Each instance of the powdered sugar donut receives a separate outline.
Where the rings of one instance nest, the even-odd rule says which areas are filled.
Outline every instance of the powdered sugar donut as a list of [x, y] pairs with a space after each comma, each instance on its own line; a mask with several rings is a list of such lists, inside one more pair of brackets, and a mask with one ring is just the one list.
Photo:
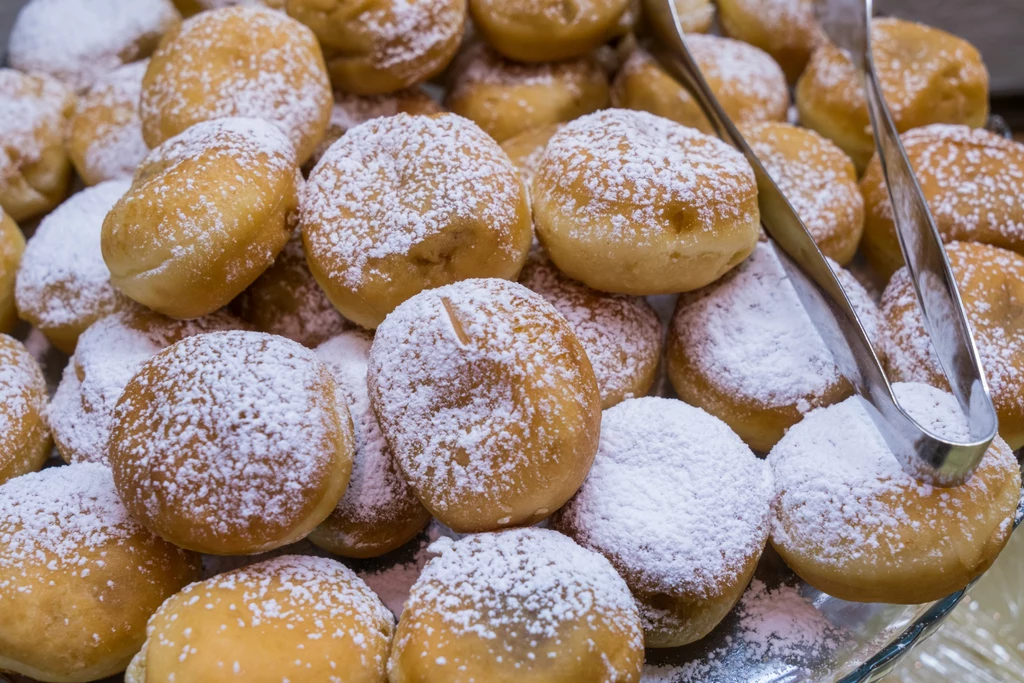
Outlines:
[[142, 162], [126, 195], [110, 211], [103, 223], [102, 251], [114, 285], [131, 299], [171, 317], [192, 318], [208, 314], [228, 304], [272, 264], [294, 231], [298, 198], [297, 183], [300, 179], [288, 140], [272, 125], [260, 119], [229, 118], [199, 123], [151, 151]]
[[199, 12], [209, 10], [238, 5], [262, 5], [274, 9], [283, 10], [285, 5], [285, 0], [174, 0], [175, 4], [181, 13], [187, 17], [191, 16]]
[[201, 13], [185, 21], [179, 30], [170, 33], [153, 55], [143, 81], [140, 105], [144, 139], [153, 148], [199, 122], [226, 117], [250, 117], [263, 119], [277, 126], [292, 142], [296, 163], [301, 165], [311, 155], [326, 131], [332, 106], [330, 86], [320, 48], [312, 32], [283, 13], [256, 6], [236, 6]]
[[577, 495], [552, 518], [552, 527], [608, 558], [626, 582], [638, 602], [648, 647], [676, 647], [698, 640], [708, 634], [735, 605], [752, 576], [766, 542], [773, 487], [771, 472], [726, 424], [703, 411], [673, 399], [644, 398], [625, 401], [603, 414], [599, 450], [589, 475]]
[[[770, 541], [788, 565], [806, 582], [831, 595], [849, 601], [913, 604], [936, 600], [962, 588], [988, 568], [1009, 538], [1020, 495], [1021, 471], [1008, 445], [998, 436], [971, 477], [962, 485], [943, 489], [918, 482], [901, 469], [859, 398], [853, 397], [841, 403], [812, 412], [788, 432], [767, 457], [775, 473], [777, 491]], [[893, 388], [900, 403], [917, 421], [953, 439], [967, 440], [970, 432], [954, 396], [921, 384], [896, 384]]]
[[95, 463], [53, 468], [18, 477], [0, 487], [0, 611], [0, 660], [4, 670], [46, 681], [93, 681], [122, 672], [144, 641], [146, 622], [163, 601], [199, 576], [199, 558], [162, 540], [133, 520], [117, 496], [109, 469]]
[[126, 387], [115, 408], [108, 455], [119, 493], [134, 517], [179, 546], [213, 554], [251, 554], [279, 547], [303, 538], [332, 511], [348, 484], [353, 454], [352, 423], [343, 397], [329, 371], [313, 352], [289, 340], [256, 332], [230, 331], [198, 335], [181, 340], [145, 362]]
[[360, 558], [379, 556], [403, 545], [423, 529], [430, 520], [430, 515], [421, 504], [400, 473], [370, 405], [367, 384], [367, 375], [372, 337], [363, 331], [351, 331], [331, 339], [316, 349], [317, 356], [329, 366], [346, 400], [354, 421], [355, 451], [352, 473], [347, 490], [330, 516], [310, 534], [310, 541], [336, 555]]
[[430, 561], [413, 587], [399, 623], [387, 668], [391, 683], [447, 683], [452, 680], [533, 683], [639, 683], [643, 661], [643, 641], [637, 609], [627, 587], [607, 560], [552, 530], [526, 528], [471, 536], [459, 541], [440, 539], [430, 549], [439, 555]]
[[814, 0], [717, 0], [718, 15], [721, 26], [726, 35], [753, 45], [770, 54], [779, 64], [784, 71], [790, 83], [795, 83], [803, 71], [814, 49], [828, 40], [815, 14]]
[[358, 125], [331, 147], [309, 177], [303, 202], [301, 222], [311, 271], [337, 309], [349, 319], [367, 328], [375, 328], [396, 306], [422, 290], [473, 277], [516, 278], [527, 256], [532, 234], [528, 201], [523, 186], [506, 154], [475, 125], [456, 115], [412, 116], [401, 114]]
[[[1024, 300], [1024, 256], [989, 245], [967, 242], [954, 242], [946, 246], [946, 253], [974, 334], [975, 343], [989, 384], [999, 420], [999, 433], [1014, 450], [1024, 447], [1024, 334], [1022, 330], [1022, 304]], [[905, 266], [893, 276], [883, 294], [881, 306], [883, 319], [891, 343], [886, 370], [895, 381], [921, 382], [948, 389], [948, 382], [937, 360], [924, 324], [914, 289]]]
[[600, 420], [600, 395], [591, 365], [579, 340], [553, 306], [521, 285], [497, 279], [471, 280], [424, 292], [401, 304], [378, 329], [372, 348], [369, 375], [370, 400], [399, 468], [426, 508], [443, 523], [461, 533], [536, 523], [564, 504], [582, 484], [596, 451]]
[[165, 602], [148, 623], [146, 643], [126, 671], [125, 683], [144, 683], [157, 680], [199, 681], [218, 675], [244, 680], [343, 681], [354, 683], [384, 683], [385, 664], [394, 628], [393, 618], [374, 593], [348, 568], [331, 559], [288, 555], [268, 560], [191, 585]]
[[0, 403], [0, 484], [21, 475], [38, 470], [48, 457], [51, 447], [50, 432], [46, 419], [47, 387], [42, 371], [33, 357], [19, 341], [5, 334], [0, 334], [0, 395], [3, 399]]
[[17, 323], [17, 313], [15, 295], [16, 275], [25, 246], [25, 240], [21, 231], [13, 219], [4, 212], [0, 206], [0, 334], [10, 332]]
[[128, 180], [105, 182], [77, 193], [44, 219], [28, 242], [18, 271], [15, 292], [19, 315], [41, 330], [54, 346], [67, 353], [73, 352], [79, 335], [96, 320], [126, 305], [126, 299], [111, 283], [111, 274], [104, 262], [101, 247], [101, 235], [104, 218], [131, 186]]
[[504, 141], [501, 146], [516, 167], [528, 191], [532, 186], [534, 176], [542, 158], [545, 149], [552, 136], [560, 129], [562, 124], [550, 124], [541, 127], [530, 129]]
[[561, 272], [598, 290], [641, 295], [690, 291], [712, 282], [743, 260], [752, 251], [760, 232], [756, 185], [751, 168], [739, 152], [720, 141], [671, 121], [643, 112], [613, 109], [586, 116], [564, 126], [548, 143], [535, 177], [533, 187], [534, 219], [538, 237]]

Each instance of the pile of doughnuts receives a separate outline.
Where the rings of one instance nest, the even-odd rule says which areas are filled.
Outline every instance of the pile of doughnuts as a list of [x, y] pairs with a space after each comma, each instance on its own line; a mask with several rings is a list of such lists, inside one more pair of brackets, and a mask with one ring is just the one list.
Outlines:
[[[774, 245], [762, 234], [755, 174], [742, 154], [716, 137], [691, 96], [654, 59], [642, 3], [625, 0], [261, 0], [29, 0], [11, 30], [9, 68], [0, 69], [0, 670], [46, 683], [87, 682], [122, 675], [127, 683], [222, 680], [385, 683], [639, 683], [647, 648], [678, 648], [711, 635], [742, 597], [769, 544], [804, 582], [843, 600], [900, 603], [936, 601], [987, 570], [1009, 538], [1022, 483], [1014, 452], [1024, 441], [1024, 146], [982, 129], [988, 110], [987, 75], [977, 50], [959, 38], [910, 21], [876, 20], [873, 37], [881, 84], [948, 251], [999, 413], [1000, 433], [969, 480], [951, 489], [925, 485], [904, 473], [801, 305]], [[809, 0], [717, 0], [720, 35], [692, 35], [688, 42], [709, 84], [832, 264], [905, 407], [917, 420], [957, 439], [967, 424], [937, 362], [905, 267], [856, 72], [815, 23]], [[405, 595], [376, 594], [363, 575], [422, 546], [426, 555]], [[706, 0], [676, 0], [686, 31], [708, 31], [716, 9]]]

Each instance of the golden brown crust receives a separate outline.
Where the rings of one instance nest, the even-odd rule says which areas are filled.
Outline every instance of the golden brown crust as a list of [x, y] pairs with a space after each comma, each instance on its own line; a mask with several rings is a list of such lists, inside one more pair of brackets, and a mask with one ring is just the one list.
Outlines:
[[3, 211], [0, 206], [0, 334], [11, 333], [18, 320], [15, 295], [15, 288], [16, 276], [21, 257], [26, 245], [23, 234], [14, 220]]
[[3, 399], [0, 403], [0, 484], [21, 475], [38, 470], [49, 456], [52, 444], [46, 413], [48, 394], [44, 376], [37, 362], [20, 342], [4, 334], [0, 334], [0, 395]]
[[543, 156], [543, 152], [551, 138], [560, 128], [562, 124], [551, 124], [527, 130], [502, 142], [501, 146], [516, 167], [528, 191], [532, 188], [533, 178]]
[[756, 46], [770, 54], [782, 67], [789, 83], [794, 84], [802, 73], [814, 49], [826, 41], [826, 37], [815, 15], [814, 0], [718, 0], [718, 15], [721, 26], [726, 35]]

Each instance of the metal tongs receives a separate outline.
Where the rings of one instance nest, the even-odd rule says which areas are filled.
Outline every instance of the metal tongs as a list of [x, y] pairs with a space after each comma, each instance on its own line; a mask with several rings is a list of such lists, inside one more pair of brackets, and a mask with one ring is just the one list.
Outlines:
[[906, 472], [919, 480], [941, 486], [953, 486], [966, 480], [976, 467], [997, 432], [997, 418], [963, 305], [931, 214], [911, 168], [883, 96], [872, 60], [870, 36], [872, 0], [819, 0], [824, 10], [820, 15], [827, 35], [845, 52], [864, 77], [867, 102], [881, 165], [893, 208], [899, 239], [935, 352], [969, 423], [970, 442], [951, 441], [922, 427], [900, 405], [849, 299], [809, 232], [713, 95], [688, 49], [674, 0], [644, 0], [650, 23], [661, 45], [654, 56], [691, 92], [719, 137], [740, 149], [755, 170], [762, 223], [808, 315], [830, 349], [839, 368], [863, 401], [888, 445]]

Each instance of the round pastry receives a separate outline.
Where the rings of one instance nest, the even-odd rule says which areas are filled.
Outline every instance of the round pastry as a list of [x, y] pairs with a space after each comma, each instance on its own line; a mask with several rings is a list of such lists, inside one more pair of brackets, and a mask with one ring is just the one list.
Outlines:
[[170, 33], [153, 55], [143, 80], [140, 108], [144, 138], [149, 147], [155, 147], [199, 122], [232, 116], [261, 118], [273, 124], [291, 140], [295, 160], [299, 165], [309, 158], [325, 134], [331, 113], [332, 95], [320, 47], [311, 31], [282, 13], [255, 6], [238, 6], [201, 13], [185, 21], [179, 30]]
[[28, 242], [18, 271], [15, 293], [20, 316], [43, 332], [52, 344], [65, 353], [72, 353], [79, 335], [96, 320], [127, 304], [126, 299], [111, 283], [111, 275], [103, 259], [101, 248], [101, 235], [104, 218], [130, 187], [129, 180], [107, 181], [75, 194], [44, 219]]
[[18, 222], [50, 211], [65, 197], [71, 176], [71, 164], [64, 147], [66, 129], [75, 107], [75, 96], [59, 82], [44, 75], [24, 74], [12, 69], [0, 68], [0, 208]]
[[609, 103], [608, 78], [599, 61], [591, 56], [555, 63], [524, 64], [508, 61], [483, 43], [476, 43], [468, 48], [456, 63], [451, 78], [451, 87], [445, 98], [446, 108], [474, 121], [498, 142], [502, 142], [532, 128], [571, 120], [606, 107]]
[[30, 0], [20, 11], [11, 30], [8, 48], [9, 64], [21, 71], [46, 74], [59, 80], [75, 91], [85, 90], [105, 74], [123, 65], [148, 57], [156, 48], [163, 35], [179, 25], [181, 17], [170, 0]]
[[232, 307], [242, 319], [249, 323], [257, 330], [286, 337], [310, 348], [314, 348], [353, 326], [334, 307], [316, 282], [308, 266], [301, 235], [296, 232], [279, 255], [273, 265], [251, 285], [232, 303]]
[[108, 455], [119, 494], [135, 518], [178, 546], [212, 554], [254, 554], [302, 539], [332, 511], [348, 484], [353, 454], [352, 424], [345, 401], [329, 371], [313, 352], [290, 340], [256, 332], [226, 331], [184, 338], [145, 362], [126, 387], [115, 408]]
[[589, 475], [577, 495], [552, 518], [552, 527], [570, 536], [584, 547], [605, 555], [624, 579], [638, 603], [647, 647], [678, 647], [703, 638], [727, 615], [747, 587], [767, 540], [773, 487], [771, 471], [725, 423], [697, 408], [674, 399], [642, 398], [629, 400], [603, 412], [599, 450]]
[[[737, 124], [786, 120], [789, 104], [789, 92], [783, 71], [766, 52], [745, 43], [725, 37], [698, 35], [687, 36], [687, 44], [705, 79], [728, 116]], [[650, 112], [710, 134], [714, 130], [689, 92], [658, 65], [650, 55], [638, 48], [632, 52], [613, 82], [611, 96], [613, 106]]]
[[656, 312], [643, 298], [601, 293], [562, 275], [538, 248], [531, 255], [519, 279], [520, 283], [545, 298], [564, 317], [584, 348], [592, 365], [599, 388], [603, 408], [608, 408], [626, 399], [646, 395], [653, 386], [661, 354], [663, 333], [662, 326]]
[[387, 94], [428, 80], [442, 72], [455, 55], [463, 35], [467, 13], [466, 0], [379, 0], [370, 4], [341, 0], [286, 0], [287, 13], [311, 28], [323, 47], [332, 84], [339, 90], [361, 95]]
[[116, 402], [131, 379], [146, 361], [163, 349], [186, 337], [208, 332], [243, 328], [244, 323], [230, 314], [219, 312], [192, 321], [180, 321], [171, 319], [137, 305], [132, 304], [90, 326], [81, 336], [48, 408], [48, 418], [59, 453], [66, 462], [97, 462], [108, 465], [107, 448]]
[[779, 64], [785, 73], [790, 84], [795, 83], [803, 71], [813, 51], [828, 40], [815, 14], [814, 0], [718, 0], [718, 17], [721, 26], [726, 35], [753, 45], [770, 54]]
[[586, 476], [597, 448], [600, 424], [600, 394], [589, 359], [568, 323], [549, 302], [520, 285], [497, 279], [465, 281], [421, 293], [399, 306], [378, 329], [372, 348], [369, 375], [370, 400], [401, 472], [426, 508], [444, 524], [461, 533], [532, 524], [548, 516], [574, 494]]
[[551, 124], [528, 130], [504, 141], [501, 146], [516, 167], [522, 180], [528, 191], [532, 188], [533, 179], [547, 145], [553, 135], [560, 130], [562, 124]]
[[121, 67], [98, 79], [81, 99], [71, 123], [67, 145], [69, 154], [78, 174], [88, 186], [107, 180], [131, 177], [149, 150], [142, 136], [139, 102], [143, 77], [148, 65], [148, 59]]
[[[999, 420], [999, 433], [1014, 450], [1024, 447], [1024, 335], [1022, 331], [1022, 311], [1024, 307], [1024, 256], [986, 244], [965, 242], [954, 242], [946, 246], [946, 251], [973, 333], [979, 356], [987, 378]], [[887, 370], [894, 381], [921, 382], [945, 388], [949, 385], [936, 357], [921, 314], [914, 287], [905, 267], [897, 271], [882, 295], [881, 311], [891, 344], [887, 360]]]
[[689, 291], [713, 282], [744, 259], [756, 244], [760, 230], [757, 190], [752, 169], [740, 153], [720, 140], [660, 117], [643, 112], [610, 109], [570, 122], [551, 138], [535, 176], [532, 193], [534, 222], [538, 237], [559, 269], [569, 276], [601, 291], [643, 295]]
[[[892, 18], [878, 18], [872, 22], [872, 56], [882, 91], [899, 132], [933, 123], [964, 124], [973, 127], [984, 127], [988, 116], [988, 74], [977, 49], [963, 39], [943, 31], [916, 23]], [[865, 168], [875, 150], [861, 76], [843, 52], [827, 41], [816, 49], [797, 85], [795, 97], [801, 123], [831, 139], [852, 158], [859, 172]]]
[[334, 554], [358, 558], [376, 557], [402, 546], [422, 530], [430, 520], [430, 516], [400, 474], [370, 404], [367, 385], [367, 376], [372, 336], [362, 331], [350, 331], [328, 341], [316, 349], [317, 355], [331, 370], [352, 414], [355, 437], [355, 451], [352, 473], [347, 490], [330, 516], [310, 534], [309, 541]]
[[82, 464], [18, 476], [0, 487], [0, 611], [0, 669], [45, 681], [72, 683], [99, 680], [123, 671], [145, 640], [146, 621], [165, 599], [199, 577], [199, 557], [165, 542], [132, 519], [118, 497], [108, 468], [95, 464]]
[[[41, 369], [33, 357], [19, 341], [5, 334], [0, 334], [0, 395], [3, 399], [0, 403], [0, 484], [18, 476], [40, 469], [47, 458], [51, 448], [50, 431], [46, 421], [47, 399], [47, 385]], [[4, 657], [0, 653], [0, 664]]]
[[507, 58], [523, 62], [541, 62], [565, 60], [583, 56], [607, 42], [618, 30], [621, 19], [629, 8], [630, 0], [580, 0], [569, 3], [558, 0], [469, 0], [469, 9], [476, 28], [490, 44]]
[[275, 9], [283, 10], [285, 5], [285, 0], [173, 0], [178, 9], [184, 16], [188, 17], [203, 11], [238, 5], [261, 5]]
[[102, 252], [114, 285], [132, 299], [166, 315], [179, 318], [200, 317], [226, 305], [269, 268], [292, 234], [297, 213], [299, 174], [294, 164], [290, 143], [274, 126], [260, 119], [229, 118], [199, 123], [150, 152], [141, 164], [126, 195], [109, 211], [102, 228]]
[[[908, 131], [901, 136], [905, 150], [944, 242], [959, 241], [982, 242], [1024, 254], [1024, 196], [1020, 193], [1024, 182], [1024, 145], [984, 130], [952, 125], [934, 124]], [[866, 220], [862, 251], [874, 268], [887, 278], [905, 263], [895, 230], [890, 200], [878, 159], [873, 156], [860, 183], [866, 209]]]
[[[788, 432], [767, 457], [775, 474], [776, 490], [771, 532], [771, 543], [789, 567], [813, 587], [846, 601], [914, 604], [937, 600], [965, 587], [989, 567], [1009, 538], [1020, 496], [1021, 480], [1020, 467], [1006, 443], [998, 436], [967, 483], [947, 489], [921, 484], [902, 470], [859, 398], [853, 396], [842, 403], [814, 411]], [[922, 384], [896, 384], [893, 388], [901, 406], [923, 424], [953, 439], [969, 440], [969, 428], [954, 396]]]
[[856, 169], [848, 156], [830, 141], [813, 131], [783, 123], [766, 122], [741, 126], [741, 132], [761, 163], [800, 217], [823, 253], [841, 265], [845, 265], [853, 259], [864, 230], [865, 213], [864, 202], [858, 187]]
[[491, 683], [639, 683], [644, 659], [642, 632], [637, 609], [625, 583], [603, 556], [584, 549], [560, 533], [543, 529], [527, 528], [471, 536], [456, 542], [444, 537], [430, 547], [438, 556], [430, 560], [413, 588], [400, 619], [388, 665], [390, 683], [448, 683], [452, 681], [487, 681]]
[[18, 320], [15, 293], [16, 274], [26, 245], [24, 237], [20, 229], [11, 217], [5, 214], [0, 206], [0, 334], [12, 332]]
[[188, 586], [162, 604], [147, 626], [146, 642], [127, 670], [124, 682], [243, 680], [258, 683], [273, 681], [343, 681], [347, 683], [384, 683], [386, 661], [394, 629], [394, 619], [375, 594], [347, 567], [331, 559], [289, 555], [271, 559]]
[[529, 206], [524, 188], [508, 156], [474, 124], [456, 115], [398, 116], [377, 119], [352, 129], [326, 153], [309, 178], [301, 209], [301, 222], [311, 271], [337, 309], [347, 318], [367, 328], [375, 328], [398, 304], [421, 291], [464, 279], [478, 277], [516, 278], [527, 256], [532, 234]]
[[[840, 401], [852, 394], [852, 388], [842, 376], [830, 352], [803, 307], [770, 243], [760, 242], [749, 259], [717, 283], [680, 298], [669, 329], [666, 355], [668, 376], [679, 397], [723, 420], [754, 450], [766, 453], [808, 410]], [[837, 266], [833, 267], [880, 356], [885, 346], [878, 310], [868, 293], [850, 274]]]

